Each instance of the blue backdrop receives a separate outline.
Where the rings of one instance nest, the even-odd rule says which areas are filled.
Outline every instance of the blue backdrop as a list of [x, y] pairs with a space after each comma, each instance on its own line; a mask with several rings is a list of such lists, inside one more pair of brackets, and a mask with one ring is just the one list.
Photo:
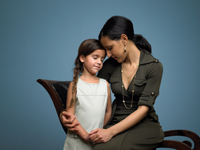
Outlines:
[[0, 150], [49, 150], [62, 149], [64, 141], [66, 136], [59, 122], [56, 112], [49, 96], [42, 86], [35, 81], [39, 78], [57, 80], [72, 80], [72, 69], [79, 45], [84, 40], [90, 38], [97, 38], [99, 32], [106, 20], [114, 15], [122, 15], [133, 21], [135, 32], [143, 35], [152, 45], [154, 57], [158, 58], [163, 64], [164, 68], [164, 72], [160, 90], [160, 95], [157, 99], [155, 107], [161, 123], [163, 130], [181, 129], [185, 129], [193, 131], [200, 135], [200, 112], [199, 87], [200, 83], [199, 74], [199, 68], [200, 50], [199, 52], [200, 34], [200, 1], [196, 0], [187, 0], [165, 1], [155, 0], [151, 1], [147, 0], [103, 0], [99, 1], [95, 0], [74, 1], [70, 0], [0, 0], [0, 65], [1, 69], [0, 88]]

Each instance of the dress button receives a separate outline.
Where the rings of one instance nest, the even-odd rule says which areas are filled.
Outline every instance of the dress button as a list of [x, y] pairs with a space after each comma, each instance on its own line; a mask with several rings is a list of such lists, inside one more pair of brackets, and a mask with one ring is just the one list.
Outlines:
[[155, 62], [157, 63], [158, 61], [156, 58]]
[[154, 96], [155, 94], [156, 93], [152, 92], [151, 95]]

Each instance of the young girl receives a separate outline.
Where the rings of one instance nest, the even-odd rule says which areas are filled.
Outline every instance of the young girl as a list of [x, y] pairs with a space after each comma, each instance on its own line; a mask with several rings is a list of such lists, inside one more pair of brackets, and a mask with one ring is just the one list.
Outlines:
[[75, 61], [75, 66], [74, 70], [73, 81], [70, 83], [67, 95], [67, 100], [66, 109], [68, 113], [72, 114], [69, 119], [72, 119], [74, 114], [76, 117], [75, 122], [80, 124], [76, 126], [77, 131], [73, 132], [68, 130], [67, 137], [64, 146], [64, 150], [92, 150], [92, 143], [90, 140], [89, 134], [93, 130], [97, 128], [102, 128], [104, 124], [108, 121], [111, 115], [112, 108], [111, 107], [111, 100], [110, 87], [107, 81], [103, 79], [97, 78], [96, 73], [103, 67], [103, 61], [106, 55], [106, 53], [104, 49], [101, 45], [98, 40], [93, 39], [89, 39], [82, 42], [80, 46], [78, 51], [78, 55]]

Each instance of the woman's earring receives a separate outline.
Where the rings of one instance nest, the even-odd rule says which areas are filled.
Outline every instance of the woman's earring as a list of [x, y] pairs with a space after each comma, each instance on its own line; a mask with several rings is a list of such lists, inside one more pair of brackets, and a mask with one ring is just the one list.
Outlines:
[[124, 46], [124, 52], [126, 52], [126, 46]]

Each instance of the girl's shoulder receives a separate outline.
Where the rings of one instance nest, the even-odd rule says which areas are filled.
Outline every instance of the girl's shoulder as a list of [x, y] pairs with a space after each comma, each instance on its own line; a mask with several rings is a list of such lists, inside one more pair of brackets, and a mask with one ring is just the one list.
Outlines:
[[101, 83], [105, 85], [103, 86], [108, 86], [106, 87], [110, 86], [107, 80], [103, 79], [104, 78], [99, 78]]
[[107, 81], [105, 79], [101, 78], [99, 78], [99, 83], [106, 83]]

